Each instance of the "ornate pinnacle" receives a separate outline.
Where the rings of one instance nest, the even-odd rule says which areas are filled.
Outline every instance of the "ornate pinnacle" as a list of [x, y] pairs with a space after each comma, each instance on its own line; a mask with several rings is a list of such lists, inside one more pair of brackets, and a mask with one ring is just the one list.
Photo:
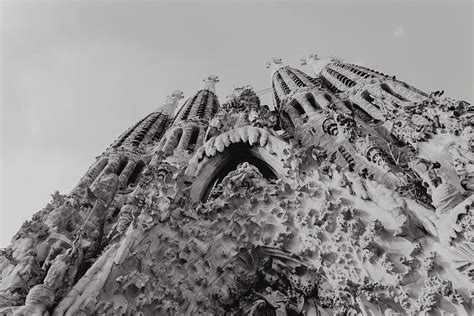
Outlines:
[[220, 81], [217, 75], [209, 75], [203, 79], [204, 85], [204, 89], [211, 91], [215, 93], [215, 84]]
[[311, 63], [311, 60], [319, 60], [319, 58], [317, 54], [310, 54], [306, 56], [303, 56], [300, 60], [301, 65], [306, 65]]
[[[306, 56], [305, 56], [300, 59], [301, 65], [310, 65], [316, 75], [319, 75], [321, 71], [326, 65], [330, 63], [330, 61], [326, 59], [322, 58], [324, 59], [319, 58], [317, 54], [310, 54]], [[331, 61], [333, 61], [332, 58]]]
[[266, 63], [266, 68], [270, 68], [272, 72], [272, 74], [280, 68], [282, 67], [282, 60], [281, 58], [277, 58], [273, 57], [268, 61]]
[[180, 99], [184, 98], [184, 94], [181, 90], [176, 90], [172, 92], [172, 94], [167, 96], [166, 99], [165, 103], [160, 107], [159, 107], [158, 111], [164, 114], [168, 115], [172, 115], [175, 109], [177, 108], [178, 102]]
[[343, 60], [341, 58], [334, 56], [330, 56], [331, 63], [332, 62], [342, 62]]

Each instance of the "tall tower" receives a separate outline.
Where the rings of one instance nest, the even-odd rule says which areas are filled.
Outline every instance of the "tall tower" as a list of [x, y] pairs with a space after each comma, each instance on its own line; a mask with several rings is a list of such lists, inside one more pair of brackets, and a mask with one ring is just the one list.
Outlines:
[[174, 119], [171, 127], [157, 148], [162, 151], [168, 156], [173, 154], [174, 150], [186, 151], [192, 154], [196, 148], [202, 146], [209, 121], [216, 113], [219, 107], [219, 103], [215, 91], [215, 84], [220, 81], [216, 75], [210, 75], [203, 79], [204, 84], [203, 88], [197, 92], [184, 103]]
[[324, 132], [330, 133], [335, 133], [334, 125], [328, 114], [328, 110], [336, 108], [343, 112], [347, 110], [340, 99], [324, 86], [322, 78], [314, 78], [309, 76], [298, 69], [282, 65], [281, 59], [272, 58], [267, 64], [267, 68], [271, 68], [272, 74], [272, 84], [275, 103], [280, 112], [282, 122], [286, 129], [293, 130], [304, 125], [310, 120], [318, 120], [324, 128]]
[[179, 101], [183, 96], [183, 91], [174, 91], [159, 108], [139, 121], [123, 133], [112, 144], [96, 161], [89, 169], [76, 186], [73, 188], [72, 193], [79, 194], [83, 194], [85, 189], [90, 188], [94, 188], [103, 176], [113, 173], [118, 176], [118, 188], [122, 189], [130, 185], [136, 184], [142, 171], [149, 161], [149, 155], [158, 142], [160, 141], [171, 122]]
[[367, 119], [378, 120], [385, 121], [386, 117], [396, 116], [411, 102], [422, 102], [428, 99], [427, 94], [403, 82], [396, 80], [394, 76], [388, 76], [384, 74], [368, 68], [343, 62], [339, 59], [334, 58], [321, 69], [316, 56], [312, 55], [306, 59], [306, 63], [310, 65], [314, 70], [316, 74], [321, 76], [325, 84], [332, 90], [336, 92], [345, 92], [350, 101], [354, 103]]

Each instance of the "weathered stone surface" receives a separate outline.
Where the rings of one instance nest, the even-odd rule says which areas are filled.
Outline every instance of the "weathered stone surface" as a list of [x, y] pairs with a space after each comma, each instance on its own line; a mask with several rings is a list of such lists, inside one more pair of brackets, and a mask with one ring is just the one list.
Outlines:
[[237, 88], [220, 107], [215, 92], [216, 76], [206, 77], [204, 88], [188, 99], [174, 119], [171, 115], [183, 93], [175, 91], [163, 106], [129, 129], [100, 156], [69, 195], [54, 194], [51, 202], [22, 226], [9, 247], [0, 252], [0, 313], [10, 315], [159, 315], [232, 314], [255, 315], [416, 315], [429, 314], [472, 315], [474, 245], [473, 146], [473, 110], [470, 104], [445, 97], [439, 92], [427, 94], [396, 79], [367, 68], [345, 63], [335, 58], [323, 61], [312, 55], [301, 60], [318, 70], [316, 79], [275, 59], [270, 62], [275, 110], [260, 103], [259, 94], [249, 86]]

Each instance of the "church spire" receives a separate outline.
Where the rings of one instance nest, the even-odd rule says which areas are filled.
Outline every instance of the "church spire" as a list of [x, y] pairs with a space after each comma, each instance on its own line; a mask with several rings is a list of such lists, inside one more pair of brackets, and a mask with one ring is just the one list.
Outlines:
[[208, 75], [203, 80], [204, 84], [203, 89], [198, 91], [186, 101], [177, 114], [175, 118], [172, 126], [160, 143], [158, 147], [161, 150], [167, 155], [171, 155], [175, 149], [183, 150], [187, 150], [191, 153], [196, 148], [200, 147], [204, 141], [204, 136], [210, 119], [217, 113], [219, 106], [218, 100], [215, 91], [215, 85], [219, 80], [217, 75]]

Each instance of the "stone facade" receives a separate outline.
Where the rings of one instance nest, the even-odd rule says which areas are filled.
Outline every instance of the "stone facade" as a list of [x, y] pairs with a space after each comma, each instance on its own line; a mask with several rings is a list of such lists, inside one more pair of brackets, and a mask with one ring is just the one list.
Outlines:
[[473, 212], [474, 206], [473, 108], [469, 103], [444, 97], [442, 92], [425, 93], [391, 76], [335, 58], [322, 60], [313, 54], [300, 60], [315, 70], [314, 77], [284, 64], [281, 59], [273, 58], [266, 65], [270, 69], [274, 106], [261, 105], [258, 93], [249, 86], [238, 88], [220, 105], [215, 90], [216, 76], [205, 77], [203, 88], [189, 98], [174, 116], [183, 92], [175, 91], [162, 106], [127, 130], [99, 157], [69, 194], [54, 193], [51, 202], [22, 226], [9, 247], [0, 251], [0, 313], [8, 315], [184, 315], [204, 314], [283, 315], [472, 315], [474, 256]]

